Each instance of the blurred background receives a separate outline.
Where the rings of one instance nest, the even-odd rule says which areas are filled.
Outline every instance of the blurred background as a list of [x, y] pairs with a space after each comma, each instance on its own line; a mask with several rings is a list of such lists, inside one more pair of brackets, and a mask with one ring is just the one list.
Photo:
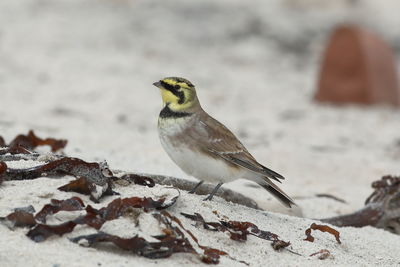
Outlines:
[[[112, 169], [172, 175], [190, 179], [171, 162], [159, 144], [156, 127], [161, 103], [159, 93], [152, 83], [166, 76], [183, 76], [195, 84], [204, 109], [231, 129], [243, 142], [259, 161], [288, 177], [282, 187], [291, 196], [298, 197], [306, 216], [326, 216], [344, 213], [361, 206], [371, 191], [370, 183], [385, 174], [398, 174], [400, 163], [400, 112], [395, 108], [383, 105], [373, 106], [318, 104], [313, 99], [317, 87], [322, 59], [331, 32], [341, 23], [352, 23], [366, 28], [382, 37], [398, 56], [400, 49], [399, 16], [400, 2], [393, 0], [376, 1], [370, 0], [291, 0], [205, 1], [100, 0], [1, 0], [0, 6], [0, 134], [8, 141], [17, 134], [33, 129], [41, 136], [50, 136], [69, 139], [66, 154], [94, 161], [106, 159]], [[345, 199], [349, 204], [319, 210], [311, 196], [317, 193], [330, 193]], [[244, 183], [238, 181], [229, 186], [240, 191]], [[249, 188], [248, 194], [257, 196], [260, 201], [269, 196], [254, 193]]]

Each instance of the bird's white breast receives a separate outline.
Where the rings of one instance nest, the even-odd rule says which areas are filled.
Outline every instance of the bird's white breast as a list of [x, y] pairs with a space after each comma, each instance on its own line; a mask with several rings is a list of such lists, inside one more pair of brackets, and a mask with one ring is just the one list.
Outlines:
[[187, 144], [188, 140], [181, 142], [180, 140], [176, 140], [176, 135], [183, 132], [190, 123], [176, 123], [163, 121], [162, 127], [159, 127], [159, 136], [163, 147], [172, 160], [186, 173], [201, 180], [212, 182], [229, 182], [239, 178], [242, 178], [244, 174], [244, 170], [241, 168], [235, 168], [225, 162], [225, 160], [209, 156], [205, 153], [199, 152], [192, 148], [196, 140], [189, 140], [193, 144]]

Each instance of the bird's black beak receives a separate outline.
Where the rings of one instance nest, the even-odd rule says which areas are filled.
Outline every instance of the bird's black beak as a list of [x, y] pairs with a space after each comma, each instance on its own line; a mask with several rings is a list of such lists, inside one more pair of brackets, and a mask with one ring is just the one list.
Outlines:
[[159, 88], [161, 88], [162, 87], [161, 82], [162, 81], [157, 81], [159, 82], [154, 82], [153, 85]]

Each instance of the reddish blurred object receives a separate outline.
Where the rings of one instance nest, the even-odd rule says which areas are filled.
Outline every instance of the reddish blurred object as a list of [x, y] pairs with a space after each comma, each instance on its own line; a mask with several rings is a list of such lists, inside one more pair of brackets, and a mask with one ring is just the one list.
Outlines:
[[355, 26], [346, 25], [338, 27], [332, 35], [324, 55], [319, 79], [318, 90], [315, 95], [315, 100], [322, 102], [329, 102], [337, 104], [353, 103], [370, 105], [373, 104], [387, 104], [400, 107], [400, 91], [393, 53], [390, 47], [380, 38], [374, 34], [362, 28]]

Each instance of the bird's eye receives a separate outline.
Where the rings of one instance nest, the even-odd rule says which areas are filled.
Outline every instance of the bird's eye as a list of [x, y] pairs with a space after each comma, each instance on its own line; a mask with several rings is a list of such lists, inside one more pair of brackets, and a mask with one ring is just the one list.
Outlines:
[[174, 89], [176, 89], [176, 90], [180, 89], [180, 85], [176, 85], [178, 84], [174, 85]]

